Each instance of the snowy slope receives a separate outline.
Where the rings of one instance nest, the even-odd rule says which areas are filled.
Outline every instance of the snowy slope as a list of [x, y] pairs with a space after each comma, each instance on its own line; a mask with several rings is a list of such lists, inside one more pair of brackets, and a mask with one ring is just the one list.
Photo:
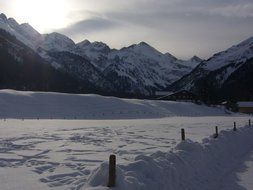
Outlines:
[[44, 39], [38, 46], [42, 48], [47, 51], [57, 51], [55, 52], [67, 51], [71, 52], [75, 47], [75, 43], [70, 39], [64, 35], [54, 32], [55, 33], [47, 34], [43, 35]]
[[[119, 75], [123, 74], [128, 75], [134, 77], [130, 74], [137, 70], [138, 70], [141, 75], [139, 80], [143, 80], [145, 85], [154, 86], [158, 85], [165, 86], [173, 81], [177, 80], [185, 74], [191, 71], [191, 68], [184, 66], [180, 64], [176, 63], [176, 58], [167, 54], [164, 55], [149, 45], [143, 42], [126, 48], [120, 49], [122, 50], [112, 52], [109, 56], [109, 60], [119, 60], [119, 63], [114, 63], [120, 65], [121, 69], [120, 67], [117, 71]], [[122, 72], [124, 68], [126, 72]]]
[[[198, 87], [199, 88], [203, 88], [205, 86], [210, 85], [214, 88], [227, 88], [224, 85], [230, 84], [231, 82], [235, 82], [239, 83], [245, 80], [245, 84], [241, 85], [247, 88], [251, 88], [247, 85], [251, 82], [248, 78], [242, 79], [241, 75], [250, 76], [252, 72], [251, 64], [253, 56], [253, 36], [237, 45], [234, 46], [222, 52], [216, 54], [207, 60], [202, 62], [190, 73], [178, 81], [171, 85], [170, 89], [173, 90], [186, 89], [195, 91], [199, 91]], [[231, 89], [231, 93], [235, 93], [235, 89]], [[204, 82], [206, 84], [199, 84]], [[248, 73], [245, 72], [247, 69]]]
[[12, 18], [7, 19], [6, 15], [2, 14], [0, 14], [0, 28], [8, 32], [12, 35], [16, 37], [19, 41], [23, 42], [23, 43], [31, 48], [35, 48], [35, 44], [38, 39], [40, 39], [41, 36], [39, 35], [34, 42], [34, 34], [35, 34], [33, 29], [31, 30], [29, 29], [32, 29], [26, 26], [28, 25], [24, 24], [20, 25]]
[[201, 67], [204, 69], [211, 71], [213, 71], [228, 65], [232, 63], [240, 64], [245, 62], [250, 59], [253, 58], [253, 37], [250, 38], [242, 42], [241, 43], [230, 48], [225, 51], [216, 54], [205, 62], [201, 64]]
[[47, 55], [50, 56], [50, 61], [52, 61], [52, 63], [55, 63], [60, 66], [60, 68], [64, 70], [72, 76], [84, 82], [88, 81], [95, 87], [93, 88], [97, 88], [97, 92], [95, 90], [94, 93], [96, 93], [100, 92], [98, 91], [99, 89], [103, 90], [109, 94], [113, 92], [116, 92], [116, 90], [112, 84], [108, 81], [101, 71], [92, 64], [91, 64], [89, 60], [81, 56], [68, 52], [61, 52], [55, 51], [57, 52], [51, 51], [53, 52], [48, 52]]
[[76, 53], [84, 57], [85, 57], [89, 58], [94, 65], [101, 70], [103, 70], [107, 65], [108, 64], [107, 59], [108, 55], [111, 51], [111, 49], [107, 45], [102, 42], [92, 42], [92, 43], [87, 40], [85, 40], [81, 42], [76, 44]]
[[[2, 14], [0, 18], [0, 28], [6, 31], [17, 38], [21, 42], [31, 48], [43, 58], [43, 63], [48, 63], [56, 69], [74, 79], [79, 83], [84, 83], [80, 86], [85, 86], [88, 88], [93, 89], [93, 93], [99, 93], [102, 91], [107, 91], [107, 93], [111, 93], [115, 91], [112, 84], [103, 76], [101, 72], [90, 63], [90, 61], [75, 54], [71, 53], [76, 47], [75, 43], [67, 37], [58, 33], [54, 33], [43, 35], [40, 34], [27, 23], [23, 24], [19, 24], [12, 18], [7, 19], [5, 15]], [[23, 56], [16, 53], [17, 52], [25, 53], [20, 51], [17, 45], [13, 44], [13, 51], [8, 50], [8, 52], [12, 54], [15, 59]], [[24, 84], [20, 84], [23, 86], [28, 86], [30, 85]], [[23, 87], [17, 86], [18, 90]], [[80, 90], [79, 88], [74, 91]], [[35, 84], [38, 86], [41, 84]], [[49, 81], [50, 83], [53, 81]], [[61, 52], [58, 54], [56, 53]], [[74, 85], [77, 86], [78, 84]]]
[[[0, 29], [0, 85], [0, 89], [9, 88], [7, 89], [25, 90], [46, 91], [61, 92], [84, 93], [97, 93], [101, 92], [99, 86], [94, 86], [94, 81], [90, 82], [85, 78], [82, 80], [76, 77], [70, 76], [70, 74], [66, 72], [61, 69], [55, 69], [30, 48], [19, 41], [13, 36], [4, 30]], [[88, 64], [93, 65], [86, 61], [84, 65], [82, 61], [83, 66]], [[64, 63], [66, 63], [68, 59], [64, 59]], [[90, 74], [90, 80], [94, 79]], [[86, 72], [90, 72], [87, 68]], [[102, 78], [100, 82], [103, 82], [103, 78]], [[85, 71], [84, 74], [89, 75], [85, 73]], [[95, 72], [92, 73], [96, 74]]]
[[222, 108], [213, 108], [202, 105], [198, 105], [191, 103], [160, 101], [144, 100], [126, 99], [122, 99], [111, 97], [106, 97], [95, 95], [79, 95], [55, 93], [31, 92], [25, 92], [9, 90], [0, 90], [0, 118], [47, 118], [45, 119], [55, 118], [61, 119], [65, 118], [94, 119], [113, 119], [136, 118], [157, 118], [169, 116], [216, 116], [226, 114]]
[[[108, 189], [103, 187], [107, 180], [107, 158], [112, 153], [117, 155], [118, 170], [117, 189], [145, 189], [157, 187], [162, 190], [167, 185], [173, 189], [179, 189], [185, 185], [195, 190], [198, 185], [204, 189], [214, 187], [220, 180], [224, 172], [229, 172], [242, 157], [252, 145], [252, 128], [239, 129], [248, 122], [249, 117], [245, 115], [233, 114], [226, 114], [222, 108], [208, 107], [189, 103], [123, 99], [93, 95], [82, 95], [36, 92], [23, 92], [3, 89], [0, 93], [0, 118], [6, 118], [0, 120], [0, 182], [5, 190], [17, 190], [50, 189], [54, 190], [61, 189]], [[202, 139], [214, 133], [214, 126], [219, 126], [220, 130], [231, 130], [236, 120], [238, 128], [237, 133], [221, 132], [218, 140], [209, 139], [202, 141]], [[180, 128], [186, 128], [186, 137], [199, 143], [188, 141], [180, 143]], [[219, 167], [222, 162], [224, 167]], [[207, 179], [212, 179], [210, 183]]]
[[76, 53], [89, 58], [94, 65], [103, 72], [103, 73], [120, 91], [147, 95], [156, 89], [162, 89], [191, 71], [195, 65], [202, 61], [199, 59], [192, 59], [187, 61], [179, 60], [170, 54], [169, 53], [163, 54], [144, 42], [126, 47], [119, 50], [111, 49], [105, 44], [101, 42], [90, 42], [86, 40], [77, 44], [77, 49]]
[[249, 190], [253, 189], [253, 181], [250, 179], [252, 179], [253, 169], [253, 151], [250, 151], [249, 153], [244, 156], [244, 160], [235, 167], [233, 172], [230, 172], [221, 182], [220, 189], [225, 190], [229, 190], [234, 189], [235, 186], [238, 186], [244, 188], [245, 190]]
[[[180, 128], [186, 128], [186, 138], [194, 141], [201, 142], [203, 138], [208, 137], [214, 132], [214, 126], [218, 125], [220, 130], [231, 130], [233, 121], [237, 122], [238, 127], [244, 126], [249, 118], [231, 115], [220, 117], [171, 117], [159, 119], [105, 120], [36, 120], [28, 120], [12, 119], [0, 120], [0, 181], [2, 190], [32, 190], [36, 189], [41, 190], [57, 190], [82, 189], [90, 185], [95, 186], [91, 184], [91, 176], [95, 177], [98, 184], [105, 185], [104, 177], [99, 180], [96, 174], [102, 163], [107, 161], [109, 155], [113, 153], [117, 155], [117, 162], [120, 166], [127, 165], [126, 169], [131, 169], [128, 165], [136, 166], [131, 172], [125, 173], [125, 170], [119, 182], [125, 182], [121, 185], [128, 184], [132, 178], [135, 182], [140, 182], [140, 189], [144, 178], [140, 178], [141, 174], [148, 174], [148, 170], [142, 170], [141, 163], [146, 162], [151, 166], [153, 162], [146, 161], [155, 158], [149, 156], [159, 151], [161, 152], [156, 154], [166, 161], [162, 155], [172, 155], [168, 152], [176, 147], [180, 140]], [[174, 162], [169, 163], [175, 163], [174, 167], [178, 169], [192, 173], [188, 166], [193, 163], [183, 157], [177, 157]], [[228, 140], [227, 144], [235, 147], [235, 143], [240, 143], [238, 151], [232, 151], [239, 157], [247, 144], [242, 144], [240, 138], [234, 137], [232, 141]], [[175, 172], [175, 177], [159, 175], [160, 178], [155, 185], [160, 186], [161, 179], [166, 178], [165, 182], [169, 181], [174, 186], [181, 178], [176, 178], [181, 172]], [[211, 158], [222, 155], [214, 150], [218, 150], [227, 155], [228, 152], [223, 150], [231, 150], [231, 148], [217, 145], [212, 152]], [[199, 155], [196, 151], [189, 151], [181, 146], [182, 153], [186, 151], [192, 156]], [[237, 190], [238, 184], [236, 180], [231, 184], [230, 190]], [[252, 133], [247, 130], [248, 134], [244, 140], [252, 142]], [[164, 174], [165, 170], [152, 167], [152, 170]], [[188, 144], [195, 150], [198, 145], [194, 143]], [[214, 162], [206, 165], [209, 171]], [[153, 178], [148, 184], [155, 183], [157, 178]], [[162, 168], [169, 168], [161, 162], [159, 163]], [[236, 160], [241, 163], [243, 156]], [[233, 174], [233, 166], [228, 174]], [[198, 163], [206, 163], [204, 159]], [[137, 157], [141, 160], [136, 164]], [[190, 184], [185, 179], [184, 184]], [[241, 137], [241, 133], [234, 135]], [[131, 178], [134, 173], [136, 173], [135, 177]], [[183, 155], [175, 153], [175, 156]], [[221, 160], [215, 159], [211, 161], [219, 161]], [[106, 173], [106, 169], [101, 171]], [[133, 182], [134, 188], [136, 183]], [[199, 179], [198, 175], [195, 179]], [[227, 161], [231, 159], [226, 158]], [[199, 167], [203, 169], [206, 167]]]
[[[199, 189], [212, 190], [216, 189], [223, 190], [224, 186], [223, 180], [225, 176], [233, 174], [233, 170], [240, 162], [240, 164], [244, 162], [244, 155], [252, 151], [253, 141], [251, 137], [253, 134], [253, 127], [246, 126], [235, 133], [234, 131], [222, 131], [217, 140], [212, 137], [204, 139], [201, 143], [194, 142], [189, 140], [188, 141], [179, 143], [172, 151], [166, 153], [164, 152], [157, 152], [149, 156], [141, 155], [137, 156], [134, 162], [127, 165], [117, 165], [117, 171], [116, 190], [151, 190], [155, 189], [164, 190], [194, 190]], [[106, 184], [108, 177], [108, 164], [104, 163], [93, 174], [89, 181], [89, 185], [95, 188], [88, 188], [87, 186], [83, 189], [106, 190]], [[230, 185], [230, 190], [237, 190], [239, 185], [234, 180]], [[247, 183], [249, 183], [252, 176], [250, 173]]]
[[187, 60], [178, 60], [179, 63], [188, 67], [191, 67], [193, 69], [203, 61], [205, 60], [203, 60], [197, 56], [193, 56], [191, 59]]
[[[106, 76], [110, 76], [112, 80], [119, 89], [128, 89], [129, 91], [138, 92], [138, 90], [140, 94], [148, 94], [157, 89], [162, 89], [191, 71], [193, 69], [189, 66], [185, 66], [178, 60], [173, 56], [169, 54], [163, 54], [144, 42], [140, 42], [142, 43], [137, 44], [117, 50], [112, 51], [108, 56], [107, 63], [107, 67], [102, 71]], [[116, 77], [119, 80], [115, 81]], [[122, 84], [126, 84], [123, 87]]]

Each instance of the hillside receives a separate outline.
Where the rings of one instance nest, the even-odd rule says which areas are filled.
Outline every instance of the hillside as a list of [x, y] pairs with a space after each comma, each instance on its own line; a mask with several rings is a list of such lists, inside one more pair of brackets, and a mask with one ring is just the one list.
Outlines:
[[202, 62], [190, 73], [186, 75], [179, 80], [170, 85], [169, 89], [175, 91], [183, 89], [189, 90], [194, 92], [200, 95], [204, 99], [208, 101], [219, 101], [227, 99], [234, 100], [252, 100], [253, 98], [252, 94], [253, 90], [252, 83], [253, 79], [252, 75], [253, 71], [253, 38], [250, 38], [232, 47], [225, 51], [216, 54], [207, 60]]
[[78, 93], [99, 92], [99, 89], [94, 89], [91, 83], [81, 81], [69, 75], [63, 70], [56, 70], [31, 49], [5, 31], [0, 29], [0, 88], [2, 89], [7, 88], [19, 90], [25, 90], [48, 91], [56, 91]]
[[27, 92], [8, 90], [0, 90], [0, 118], [16, 118], [20, 119], [25, 118], [38, 119], [36, 118], [48, 119], [52, 118], [57, 119], [124, 119], [151, 118], [160, 118], [170, 116], [211, 116], [226, 115], [225, 111], [221, 108], [214, 108], [201, 105], [197, 105], [192, 103], [176, 102], [128, 99], [123, 99], [112, 97], [107, 97], [96, 95], [85, 95], [65, 94], [57, 93], [35, 92]]

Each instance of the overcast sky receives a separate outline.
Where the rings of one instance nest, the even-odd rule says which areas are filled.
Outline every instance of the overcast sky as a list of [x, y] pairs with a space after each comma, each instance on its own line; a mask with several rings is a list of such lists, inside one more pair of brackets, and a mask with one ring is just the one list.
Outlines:
[[164, 53], [169, 52], [179, 58], [188, 58], [197, 55], [203, 58], [207, 58], [214, 53], [223, 50], [248, 38], [253, 36], [253, 0], [0, 0], [0, 11], [5, 13], [9, 17], [13, 17], [20, 22], [28, 22], [42, 33], [56, 31], [60, 32], [68, 36], [77, 42], [87, 39], [91, 41], [102, 41], [108, 44], [112, 48], [119, 48], [143, 41], [148, 43]]

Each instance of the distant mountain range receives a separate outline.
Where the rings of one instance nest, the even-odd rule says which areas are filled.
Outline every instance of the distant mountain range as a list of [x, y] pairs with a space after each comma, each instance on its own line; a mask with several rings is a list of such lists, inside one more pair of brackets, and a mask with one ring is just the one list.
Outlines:
[[201, 62], [201, 59], [195, 56], [191, 59], [187, 61], [180, 60], [168, 53], [163, 54], [144, 42], [126, 47], [119, 50], [111, 49], [105, 44], [101, 42], [91, 42], [85, 40], [77, 44], [67, 37], [59, 33], [41, 34], [28, 24], [19, 24], [12, 18], [7, 18], [4, 14], [0, 14], [0, 29], [4, 30], [15, 37], [18, 41], [23, 43], [28, 48], [32, 49], [45, 62], [52, 66], [57, 71], [63, 72], [73, 78], [82, 82], [91, 84], [94, 89], [99, 89], [107, 93], [121, 95], [148, 96], [157, 90], [163, 90], [170, 84], [174, 82], [192, 70], [194, 66]]
[[54, 91], [63, 92], [86, 93], [97, 93], [107, 95], [112, 95], [126, 97], [148, 97], [153, 95], [155, 91], [161, 91], [165, 90], [174, 91], [185, 89], [195, 92], [206, 98], [215, 99], [238, 98], [239, 94], [246, 98], [251, 98], [253, 91], [251, 85], [252, 77], [253, 38], [247, 40], [236, 46], [234, 46], [226, 51], [216, 54], [208, 60], [202, 60], [195, 55], [189, 60], [180, 60], [168, 53], [163, 54], [148, 44], [143, 42], [119, 49], [113, 49], [101, 42], [92, 42], [85, 40], [76, 44], [68, 37], [58, 33], [45, 34], [41, 34], [28, 24], [19, 24], [12, 18], [7, 18], [4, 14], [0, 14], [0, 88], [9, 88], [19, 90]]
[[202, 62], [191, 72], [172, 84], [168, 88], [169, 90], [174, 91], [185, 89], [199, 94], [202, 98], [207, 100], [216, 101], [228, 99], [233, 100], [253, 100], [253, 36], [237, 45], [234, 46], [222, 52], [216, 54], [209, 59]]

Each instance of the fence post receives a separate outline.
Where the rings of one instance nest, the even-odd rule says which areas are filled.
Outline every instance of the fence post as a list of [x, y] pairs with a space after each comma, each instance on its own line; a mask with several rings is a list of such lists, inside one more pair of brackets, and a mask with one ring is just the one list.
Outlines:
[[236, 122], [234, 122], [234, 126], [233, 131], [237, 131], [236, 124]]
[[217, 127], [216, 125], [215, 130], [214, 138], [217, 138], [218, 136], [218, 125]]
[[181, 129], [181, 140], [184, 141], [185, 139], [185, 130], [183, 129]]
[[115, 187], [116, 179], [116, 155], [110, 155], [109, 160], [109, 174], [108, 185], [106, 186], [111, 187]]
[[249, 126], [251, 126], [251, 119], [249, 119]]

